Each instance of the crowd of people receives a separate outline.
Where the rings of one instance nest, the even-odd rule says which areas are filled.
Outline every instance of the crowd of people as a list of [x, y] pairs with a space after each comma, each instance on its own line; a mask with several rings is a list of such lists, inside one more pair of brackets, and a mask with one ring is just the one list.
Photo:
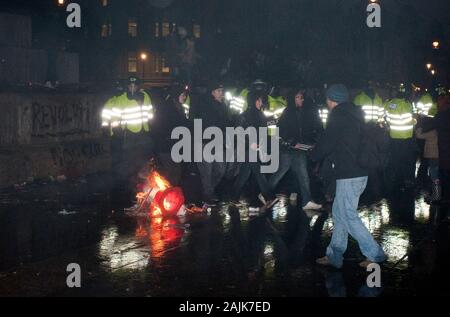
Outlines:
[[[440, 94], [435, 105], [430, 95], [416, 100], [408, 100], [404, 91], [395, 92], [384, 103], [374, 89], [366, 89], [353, 99], [348, 89], [342, 84], [328, 86], [325, 92], [326, 109], [322, 109], [316, 95], [304, 87], [283, 89], [278, 97], [266, 82], [257, 80], [239, 94], [231, 94], [221, 81], [211, 81], [203, 90], [191, 91], [187, 85], [174, 83], [157, 97], [140, 90], [138, 78], [130, 77], [128, 91], [108, 101], [103, 112], [103, 124], [120, 143], [113, 148], [113, 158], [123, 152], [130, 134], [145, 142], [152, 144], [152, 153], [157, 159], [161, 173], [174, 185], [181, 185], [184, 174], [198, 174], [202, 201], [210, 206], [223, 202], [241, 205], [243, 196], [250, 198], [250, 204], [269, 205], [282, 193], [293, 201], [297, 199], [304, 210], [321, 210], [324, 203], [332, 203], [334, 233], [325, 257], [318, 259], [318, 263], [340, 267], [347, 244], [348, 233], [355, 238], [367, 260], [360, 265], [365, 266], [373, 262], [382, 262], [385, 258], [383, 251], [373, 238], [358, 216], [357, 210], [360, 197], [369, 183], [373, 192], [382, 194], [397, 190], [403, 191], [412, 189], [417, 185], [416, 162], [421, 161], [422, 178], [430, 179], [431, 191], [428, 202], [435, 203], [449, 198], [450, 99], [448, 94]], [[278, 135], [270, 132], [245, 145], [248, 152], [268, 152], [271, 148], [261, 148], [271, 142], [262, 142], [261, 138], [277, 138], [280, 144], [279, 167], [275, 173], [265, 175], [261, 171], [262, 161], [229, 162], [225, 161], [177, 163], [172, 160], [171, 151], [173, 145], [172, 132], [177, 126], [192, 129], [194, 119], [201, 119], [203, 128], [216, 127], [225, 132], [226, 127], [278, 127]], [[311, 186], [319, 185], [319, 195], [313, 195]], [[193, 149], [202, 149], [204, 144], [193, 144]], [[126, 100], [132, 104], [128, 107], [119, 106]], [[420, 140], [424, 140], [423, 151], [420, 150]], [[225, 139], [224, 148], [231, 144]]]

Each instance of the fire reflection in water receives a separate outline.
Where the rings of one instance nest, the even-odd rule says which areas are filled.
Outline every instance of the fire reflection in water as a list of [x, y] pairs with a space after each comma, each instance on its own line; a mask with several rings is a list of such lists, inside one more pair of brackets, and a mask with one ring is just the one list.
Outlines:
[[179, 218], [172, 218], [152, 217], [149, 221], [148, 218], [139, 218], [135, 236], [141, 239], [148, 239], [150, 250], [150, 258], [159, 258], [163, 256], [165, 251], [172, 248], [178, 247], [182, 239], [185, 232], [185, 227], [180, 222]]
[[108, 268], [112, 270], [124, 269], [131, 270], [143, 269], [149, 265], [150, 261], [163, 257], [165, 252], [171, 249], [178, 247], [185, 232], [185, 228], [180, 222], [178, 218], [170, 218], [154, 217], [150, 220], [142, 216], [138, 221], [137, 227], [134, 235], [129, 235], [119, 234], [117, 226], [113, 225], [105, 229], [102, 233], [102, 238], [99, 244], [99, 253], [100, 257]]

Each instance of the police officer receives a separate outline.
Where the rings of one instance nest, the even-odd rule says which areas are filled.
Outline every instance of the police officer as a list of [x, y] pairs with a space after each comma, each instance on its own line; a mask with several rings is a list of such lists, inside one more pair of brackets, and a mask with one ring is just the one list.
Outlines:
[[131, 176], [136, 176], [138, 171], [143, 165], [148, 158], [151, 147], [151, 141], [147, 132], [149, 131], [149, 125], [153, 117], [153, 109], [150, 97], [141, 87], [141, 82], [139, 78], [132, 76], [127, 80], [127, 90], [120, 95], [114, 96], [106, 102], [102, 112], [102, 125], [111, 137], [111, 144], [112, 166], [115, 176], [116, 185], [120, 186], [124, 181], [129, 180]]
[[412, 104], [405, 99], [406, 93], [404, 89], [404, 85], [401, 85], [400, 89], [396, 97], [387, 101], [385, 105], [386, 116], [390, 139], [390, 171], [389, 175], [393, 177], [392, 181], [389, 185], [393, 186], [397, 185], [402, 189], [413, 188], [415, 181], [416, 147], [413, 137], [413, 133], [415, 122], [413, 115], [413, 111]]
[[354, 99], [354, 105], [361, 106], [363, 111], [365, 115], [365, 122], [371, 122], [378, 123], [382, 121], [384, 116], [384, 107], [382, 99], [379, 95], [370, 88], [369, 88], [364, 91], [361, 91]]

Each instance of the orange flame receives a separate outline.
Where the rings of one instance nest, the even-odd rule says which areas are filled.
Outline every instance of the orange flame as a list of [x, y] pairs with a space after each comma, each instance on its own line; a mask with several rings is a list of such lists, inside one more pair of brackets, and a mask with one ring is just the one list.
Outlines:
[[154, 188], [158, 188], [161, 191], [163, 191], [171, 187], [170, 183], [156, 171], [155, 172], [154, 170], [148, 178], [148, 182], [150, 187]]
[[[148, 197], [150, 191], [155, 188], [159, 190], [159, 191], [163, 191], [171, 187], [171, 184], [162, 176], [156, 171], [152, 171], [148, 177], [147, 176], [147, 181], [146, 188], [144, 192], [138, 192], [136, 195], [137, 202], [140, 204]], [[149, 212], [151, 216], [156, 217], [162, 216], [162, 212], [160, 208], [155, 203], [151, 203], [150, 207]]]
[[151, 210], [151, 215], [154, 217], [158, 217], [162, 216], [162, 212], [160, 208], [160, 207], [153, 203], [152, 203], [150, 208]]

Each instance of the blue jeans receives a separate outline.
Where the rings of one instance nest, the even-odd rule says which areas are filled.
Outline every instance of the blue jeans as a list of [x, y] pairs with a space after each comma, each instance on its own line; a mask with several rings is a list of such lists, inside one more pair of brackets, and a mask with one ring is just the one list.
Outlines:
[[310, 183], [309, 177], [307, 169], [307, 157], [305, 152], [301, 151], [297, 152], [291, 151], [292, 152], [280, 153], [280, 163], [279, 168], [269, 179], [269, 183], [273, 192], [275, 190], [278, 184], [290, 169], [295, 173], [297, 183], [300, 189], [300, 193], [302, 201], [302, 206], [305, 206], [311, 200]]
[[373, 262], [383, 262], [386, 258], [385, 254], [380, 245], [374, 239], [359, 217], [357, 210], [360, 196], [363, 192], [367, 184], [368, 177], [359, 177], [350, 179], [340, 179], [336, 181], [336, 194], [332, 209], [333, 222], [334, 227], [331, 241], [326, 252], [328, 258], [331, 264], [337, 268], [341, 268], [343, 264], [343, 255], [347, 249], [348, 233], [358, 242], [362, 254], [369, 260]]
[[439, 160], [437, 159], [428, 159], [429, 165], [429, 170], [428, 168], [429, 175], [431, 179], [433, 182], [439, 180]]

